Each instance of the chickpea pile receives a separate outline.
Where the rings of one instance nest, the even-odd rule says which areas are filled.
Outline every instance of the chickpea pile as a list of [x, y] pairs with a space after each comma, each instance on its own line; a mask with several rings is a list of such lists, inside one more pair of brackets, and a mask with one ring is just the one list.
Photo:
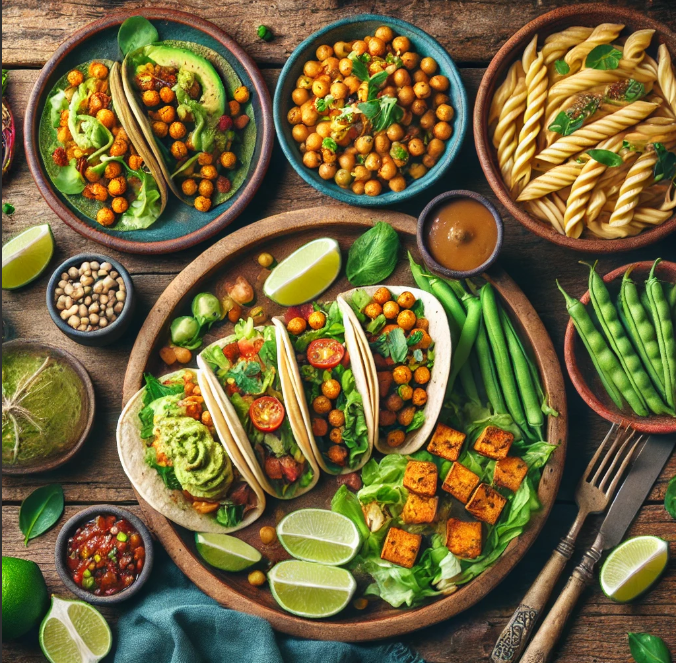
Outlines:
[[[404, 36], [397, 36], [389, 26], [381, 26], [372, 35], [356, 41], [320, 45], [315, 52], [316, 60], [308, 60], [291, 96], [294, 104], [287, 114], [287, 120], [293, 126], [292, 136], [299, 145], [305, 167], [317, 170], [323, 180], [334, 180], [338, 186], [359, 195], [378, 196], [386, 185], [394, 192], [403, 191], [411, 181], [421, 178], [435, 165], [445, 149], [445, 142], [452, 136], [454, 111], [448, 93], [450, 85], [447, 77], [440, 73], [437, 62], [431, 57], [422, 57], [413, 50], [410, 40]], [[395, 106], [388, 116], [369, 119], [362, 108], [373, 96], [381, 102], [381, 108]], [[356, 74], [365, 72], [371, 78], [384, 71], [388, 77], [378, 77], [379, 83], [369, 97], [369, 82]]]

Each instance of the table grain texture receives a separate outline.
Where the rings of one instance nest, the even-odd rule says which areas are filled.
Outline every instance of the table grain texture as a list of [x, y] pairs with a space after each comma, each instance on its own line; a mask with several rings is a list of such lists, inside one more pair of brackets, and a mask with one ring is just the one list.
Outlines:
[[[71, 33], [114, 9], [156, 5], [194, 13], [222, 27], [256, 59], [272, 95], [282, 65], [299, 42], [329, 22], [362, 12], [389, 14], [412, 22], [438, 39], [457, 63], [472, 103], [486, 66], [502, 44], [525, 23], [553, 8], [570, 4], [565, 0], [280, 0], [273, 2], [250, 0], [163, 2], [2, 0], [2, 62], [11, 72], [8, 94], [21, 128], [29, 94], [43, 64]], [[120, 409], [122, 380], [133, 341], [149, 309], [178, 272], [206, 248], [208, 242], [183, 252], [161, 257], [138, 257], [110, 251], [132, 274], [140, 302], [131, 328], [122, 340], [101, 350], [82, 347], [61, 334], [50, 319], [44, 303], [49, 272], [20, 292], [2, 292], [2, 314], [11, 338], [35, 339], [62, 346], [83, 361], [93, 380], [97, 398], [97, 416], [90, 439], [78, 457], [60, 469], [40, 476], [2, 477], [2, 553], [27, 558], [39, 563], [51, 593], [68, 594], [55, 572], [53, 549], [60, 524], [79, 510], [91, 504], [114, 503], [140, 511], [117, 457], [114, 432]], [[586, 407], [566, 378], [570, 425], [566, 466], [558, 499], [536, 544], [503, 583], [475, 607], [453, 619], [401, 638], [431, 663], [473, 663], [486, 660], [499, 633], [575, 515], [574, 487], [608, 425]], [[662, 507], [668, 479], [676, 473], [676, 456], [670, 460], [629, 531], [629, 535], [652, 534], [668, 539], [673, 557], [665, 576], [645, 597], [629, 605], [617, 605], [605, 597], [597, 584], [587, 590], [574, 612], [554, 657], [560, 663], [607, 663], [631, 661], [626, 632], [649, 632], [663, 637], [676, 657], [676, 524]], [[586, 269], [577, 263], [586, 256], [556, 246], [529, 233], [502, 209], [506, 232], [500, 263], [524, 290], [549, 331], [562, 363], [566, 310], [553, 281], [558, 278], [566, 290], [577, 297], [586, 289]], [[35, 188], [25, 162], [20, 128], [15, 164], [3, 187], [2, 198], [16, 206], [16, 214], [2, 220], [3, 241], [32, 224], [50, 222], [57, 245], [52, 267], [71, 255], [100, 248], [67, 227], [52, 213]], [[336, 202], [319, 194], [296, 175], [277, 146], [262, 189], [239, 219], [212, 242], [240, 227], [276, 213]], [[59, 525], [24, 548], [18, 525], [19, 504], [35, 487], [54, 482], [63, 484], [67, 506]], [[441, 183], [425, 194], [396, 208], [416, 216], [433, 196], [447, 189], [466, 188], [488, 195], [500, 209], [480, 169], [470, 130], [459, 158]], [[631, 261], [676, 257], [676, 238], [673, 234], [658, 246], [601, 258], [598, 269], [603, 273]], [[676, 30], [676, 4], [671, 0], [624, 1], [611, 3], [632, 6]], [[44, 660], [34, 637], [2, 644], [3, 661], [25, 663]], [[598, 519], [587, 525], [574, 559], [579, 559], [583, 546], [590, 544]], [[269, 44], [256, 38], [256, 27], [262, 23], [270, 27], [276, 37]], [[113, 625], [123, 607], [103, 610]]]

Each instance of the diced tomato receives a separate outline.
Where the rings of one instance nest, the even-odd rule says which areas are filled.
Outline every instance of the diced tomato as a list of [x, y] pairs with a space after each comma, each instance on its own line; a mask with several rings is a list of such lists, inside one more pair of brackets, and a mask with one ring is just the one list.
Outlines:
[[290, 456], [284, 456], [279, 459], [281, 463], [281, 467], [285, 478], [291, 483], [295, 482], [299, 477], [301, 473], [301, 464], [296, 461]]
[[229, 361], [234, 362], [238, 358], [240, 353], [239, 348], [237, 342], [233, 342], [223, 347], [223, 354]]
[[241, 356], [247, 358], [251, 358], [257, 355], [264, 342], [262, 338], [257, 338], [253, 340], [247, 339], [242, 339], [237, 342], [238, 348]]
[[229, 397], [236, 393], [241, 393], [242, 390], [234, 383], [230, 384], [231, 383], [227, 383], [226, 386], [226, 392]]
[[345, 351], [343, 358], [340, 363], [343, 367], [348, 368], [350, 364], [350, 357], [349, 353], [346, 348]]
[[268, 456], [265, 460], [265, 473], [268, 478], [273, 480], [278, 479], [282, 479], [283, 475], [282, 470], [282, 466], [280, 460], [274, 456]]
[[300, 306], [300, 314], [306, 321], [309, 320], [310, 315], [314, 312], [314, 308], [312, 303], [307, 303]]
[[286, 325], [293, 319], [297, 317], [302, 317], [300, 307], [298, 306], [290, 306], [286, 311], [284, 315], [284, 321]]
[[321, 369], [331, 369], [338, 365], [342, 360], [345, 354], [345, 349], [343, 345], [334, 339], [317, 339], [310, 343], [307, 350], [307, 357], [309, 362], [313, 367]]
[[259, 430], [263, 432], [269, 433], [278, 429], [283, 422], [285, 415], [285, 409], [283, 404], [277, 398], [270, 396], [265, 396], [255, 399], [249, 409], [249, 415], [254, 426]]

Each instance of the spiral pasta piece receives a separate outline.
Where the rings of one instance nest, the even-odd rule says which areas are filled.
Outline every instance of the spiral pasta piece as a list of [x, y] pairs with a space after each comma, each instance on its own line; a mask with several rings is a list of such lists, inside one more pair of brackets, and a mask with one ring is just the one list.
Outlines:
[[611, 43], [617, 38], [624, 27], [622, 24], [603, 23], [597, 26], [593, 30], [587, 39], [570, 50], [565, 56], [564, 61], [570, 66], [570, 73], [574, 73], [580, 69], [585, 60], [587, 55], [597, 46]]
[[521, 193], [517, 198], [517, 202], [521, 202], [540, 198], [550, 193], [561, 190], [575, 182], [576, 178], [580, 175], [584, 164], [572, 161], [556, 166], [528, 183]]
[[668, 117], [659, 117], [651, 116], [632, 130], [626, 134], [625, 139], [635, 150], [643, 151], [649, 143], [659, 142], [664, 143], [672, 142], [676, 137], [676, 118]]
[[665, 44], [660, 44], [658, 51], [658, 62], [657, 79], [663, 95], [673, 113], [676, 114], [676, 76], [673, 69], [669, 52]]
[[563, 225], [563, 216], [561, 211], [555, 202], [547, 196], [542, 198], [526, 202], [526, 207], [528, 211], [538, 218], [551, 224], [560, 234], [564, 234]]
[[640, 206], [636, 208], [634, 215], [633, 223], [640, 223], [648, 225], [659, 225], [673, 216], [676, 205], [676, 196], [673, 195], [673, 187], [669, 187], [663, 203], [657, 208], [650, 206]]
[[[511, 66], [503, 83], [496, 91], [493, 97], [489, 113], [488, 123], [490, 128], [497, 123], [500, 117], [501, 112], [505, 104], [514, 93], [518, 82], [519, 74], [517, 67], [520, 63], [516, 62]], [[499, 144], [494, 141], [494, 146], [497, 148]]]
[[572, 26], [560, 32], [554, 33], [546, 38], [542, 50], [544, 60], [546, 65], [551, 64], [557, 60], [563, 58], [568, 50], [586, 40], [593, 33], [593, 28], [582, 26]]
[[587, 224], [587, 229], [594, 235], [600, 238], [607, 239], [616, 239], [634, 236], [640, 233], [646, 226], [642, 223], [632, 223], [622, 227], [613, 227], [604, 221], [594, 221]]
[[638, 205], [640, 193], [646, 188], [653, 177], [654, 166], [657, 161], [657, 154], [653, 149], [641, 155], [631, 168], [619, 191], [619, 195], [608, 224], [615, 227], [625, 226], [632, 222], [635, 209]]

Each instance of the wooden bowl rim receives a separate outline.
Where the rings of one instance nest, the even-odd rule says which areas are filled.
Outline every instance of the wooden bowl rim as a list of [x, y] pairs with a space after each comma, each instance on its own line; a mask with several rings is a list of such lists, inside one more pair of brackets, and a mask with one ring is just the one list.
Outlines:
[[[560, 412], [559, 417], [549, 417], [547, 439], [558, 442], [559, 448], [544, 469], [537, 493], [544, 507], [533, 515], [525, 532], [511, 542], [499, 560], [486, 572], [451, 595], [413, 609], [401, 609], [397, 614], [371, 618], [360, 622], [340, 622], [328, 620], [306, 620], [258, 603], [214, 576], [186, 546], [172, 524], [136, 495], [149, 523], [177, 565], [205, 592], [227, 607], [265, 618], [278, 630], [299, 637], [345, 641], [366, 641], [401, 635], [447, 619], [469, 608], [494, 589], [515, 566], [538, 536], [553, 506], [563, 473], [567, 438], [567, 406], [561, 366], [550, 338], [541, 320], [523, 292], [501, 268], [495, 266], [486, 276], [491, 282], [509, 290], [512, 303], [522, 311], [516, 322], [535, 351], [552, 404]], [[132, 350], [124, 381], [123, 406], [141, 386], [141, 376], [147, 365], [147, 360], [175, 307], [192, 287], [209, 278], [224, 265], [257, 246], [269, 246], [276, 238], [308, 231], [320, 226], [328, 232], [338, 232], [346, 225], [368, 228], [385, 213], [395, 229], [410, 236], [415, 241], [416, 219], [402, 213], [354, 208], [346, 206], [331, 206], [292, 211], [269, 217], [239, 230], [212, 246], [187, 266], [162, 293], [145, 321]], [[533, 339], [538, 336], [537, 349]]]
[[83, 432], [73, 447], [66, 453], [48, 460], [40, 464], [24, 468], [15, 468], [2, 464], [2, 475], [25, 475], [41, 473], [58, 468], [63, 465], [79, 452], [89, 436], [93, 425], [95, 413], [95, 393], [91, 379], [85, 367], [75, 356], [63, 349], [41, 341], [19, 338], [7, 341], [2, 344], [3, 353], [8, 349], [42, 349], [58, 357], [72, 368], [82, 383], [85, 394], [84, 405], [88, 411]]
[[[564, 358], [570, 379], [578, 393], [588, 406], [605, 419], [611, 422], [625, 425], [629, 424], [637, 431], [650, 434], [666, 434], [676, 432], [676, 419], [671, 417], [652, 415], [648, 417], [629, 416], [605, 405], [599, 400], [582, 375], [575, 350], [580, 350], [581, 345], [577, 340], [578, 334], [571, 318], [568, 320], [564, 341]], [[631, 267], [640, 270], [649, 270], [655, 261], [638, 261], [617, 268], [603, 276], [603, 282], [609, 283], [624, 275], [627, 269]], [[657, 271], [665, 271], [676, 280], [676, 263], [668, 261], [661, 261], [658, 266]], [[591, 302], [588, 289], [578, 300], [586, 306]]]
[[[29, 168], [37, 187], [53, 212], [71, 228], [82, 235], [106, 247], [129, 253], [140, 254], [164, 254], [189, 248], [213, 236], [231, 223], [243, 212], [261, 185], [271, 159], [274, 137], [271, 99], [261, 73], [254, 61], [237, 42], [218, 26], [193, 14], [172, 9], [138, 7], [110, 12], [103, 17], [79, 29], [60, 45], [42, 69], [29, 97], [24, 123], [24, 147]], [[151, 242], [142, 242], [110, 235], [81, 221], [59, 197], [54, 190], [50, 179], [46, 176], [38, 151], [39, 118], [37, 112], [39, 100], [45, 93], [46, 86], [52, 71], [76, 46], [103, 30], [122, 23], [125, 19], [138, 14], [152, 20], [165, 20], [198, 29], [217, 41], [238, 60], [251, 79], [261, 106], [260, 122], [257, 122], [257, 139], [261, 144], [261, 156], [251, 168], [235, 202], [207, 224], [181, 237]]]
[[626, 24], [639, 24], [643, 28], [655, 29], [657, 39], [672, 51], [676, 51], [676, 35], [666, 25], [632, 9], [597, 3], [560, 7], [546, 13], [529, 22], [505, 42], [491, 61], [482, 79], [477, 96], [473, 119], [475, 143], [482, 169], [492, 190], [511, 215], [530, 231], [556, 244], [582, 252], [606, 254], [633, 250], [653, 244], [676, 230], [676, 213], [658, 227], [646, 229], [634, 237], [614, 239], [601, 239], [573, 238], [559, 234], [556, 230], [528, 214], [513, 201], [503, 181], [494, 160], [493, 150], [488, 135], [487, 116], [490, 106], [490, 100], [506, 62], [510, 63], [516, 60], [516, 51], [521, 48], [538, 32], [564, 23], [571, 24], [597, 14], [605, 14], [605, 20], [615, 19]]

